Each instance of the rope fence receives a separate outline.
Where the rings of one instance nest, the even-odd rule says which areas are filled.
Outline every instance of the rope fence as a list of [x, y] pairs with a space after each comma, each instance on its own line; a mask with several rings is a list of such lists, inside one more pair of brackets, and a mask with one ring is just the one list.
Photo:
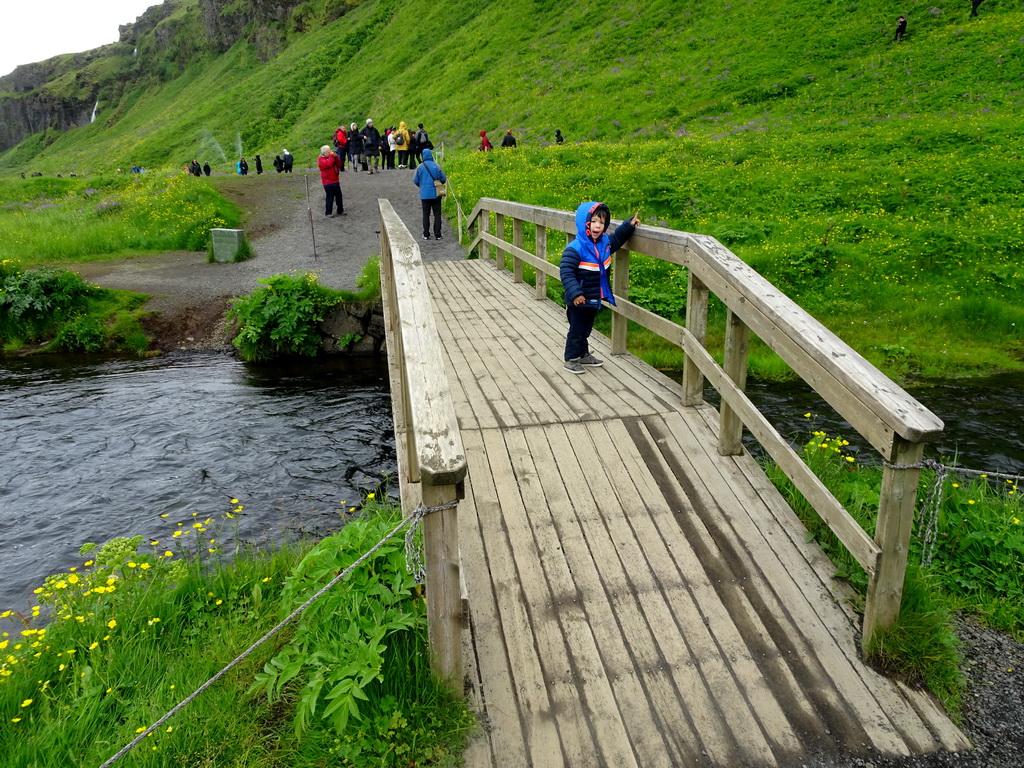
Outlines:
[[1017, 484], [1024, 481], [1024, 476], [987, 471], [975, 470], [947, 465], [932, 459], [925, 459], [913, 464], [899, 465], [883, 462], [886, 467], [896, 470], [915, 470], [928, 469], [934, 471], [935, 475], [925, 500], [916, 517], [915, 522], [922, 545], [921, 565], [927, 567], [932, 563], [937, 545], [938, 520], [944, 497], [946, 480], [951, 475], [967, 478], [988, 478], [1005, 480]]
[[298, 617], [316, 601], [366, 561], [398, 533], [408, 526], [405, 539], [406, 566], [419, 584], [423, 582], [425, 573], [420, 548], [416, 546], [415, 535], [419, 522], [430, 513], [453, 508], [459, 503], [455, 501], [428, 508], [421, 504], [408, 516], [358, 559], [234, 659], [192, 693], [141, 733], [98, 768], [109, 768], [231, 670], [237, 666], [267, 641]]

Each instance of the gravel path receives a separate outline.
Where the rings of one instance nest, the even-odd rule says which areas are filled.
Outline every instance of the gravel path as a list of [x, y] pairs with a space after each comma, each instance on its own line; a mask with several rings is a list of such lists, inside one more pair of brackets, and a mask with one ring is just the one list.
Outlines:
[[[257, 257], [239, 264], [209, 264], [204, 253], [182, 252], [144, 256], [118, 262], [88, 263], [75, 268], [90, 281], [107, 287], [129, 289], [153, 295], [146, 306], [161, 313], [153, 328], [163, 349], [230, 349], [223, 329], [222, 314], [228, 298], [252, 292], [259, 278], [294, 270], [318, 272], [324, 285], [351, 291], [366, 259], [379, 252], [377, 198], [388, 198], [415, 237], [420, 237], [420, 205], [411, 170], [397, 170], [373, 174], [346, 172], [341, 178], [347, 216], [330, 219], [323, 216], [323, 192], [316, 169], [294, 173], [214, 179], [214, 183], [246, 213], [243, 227]], [[971, 619], [964, 619], [958, 631], [966, 658], [965, 671], [972, 682], [965, 707], [963, 729], [976, 748], [962, 753], [940, 753], [900, 759], [824, 755], [800, 765], [813, 768], [1024, 768], [1024, 646], [1003, 633], [983, 628]], [[424, 260], [463, 259], [465, 254], [446, 220], [443, 241], [420, 242]], [[313, 214], [311, 235], [309, 208]], [[309, 209], [306, 196], [308, 178]]]
[[222, 349], [228, 346], [224, 337], [222, 315], [230, 298], [250, 293], [258, 284], [257, 279], [291, 271], [316, 271], [322, 283], [333, 288], [356, 290], [356, 282], [367, 260], [380, 252], [378, 198], [387, 198], [419, 242], [424, 260], [465, 259], [465, 252], [448, 222], [443, 221], [443, 240], [421, 241], [421, 208], [417, 188], [412, 182], [413, 170], [394, 170], [371, 174], [347, 170], [341, 177], [346, 216], [327, 218], [324, 214], [324, 194], [316, 168], [289, 174], [270, 174], [215, 178], [211, 181], [244, 212], [242, 227], [256, 255], [243, 263], [208, 263], [206, 253], [186, 252], [144, 255], [119, 261], [86, 263], [72, 267], [88, 281], [106, 287], [132, 290], [152, 295], [145, 308], [161, 313], [146, 329], [156, 336], [155, 347], [167, 351], [178, 349]]

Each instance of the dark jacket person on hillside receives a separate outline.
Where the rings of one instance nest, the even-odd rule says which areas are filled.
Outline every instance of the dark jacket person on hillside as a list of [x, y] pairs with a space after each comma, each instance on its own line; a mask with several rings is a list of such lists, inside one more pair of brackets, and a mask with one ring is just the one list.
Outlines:
[[508, 129], [506, 133], [501, 142], [501, 147], [504, 148], [515, 147], [517, 144], [515, 137], [512, 134], [511, 129]]
[[424, 149], [422, 153], [422, 162], [416, 170], [413, 181], [419, 188], [423, 218], [423, 240], [430, 240], [430, 215], [433, 211], [434, 221], [434, 235], [437, 240], [442, 240], [441, 223], [441, 200], [436, 189], [435, 181], [439, 181], [443, 184], [447, 182], [447, 177], [442, 168], [434, 161], [432, 150]]
[[287, 149], [283, 149], [281, 157], [283, 164], [283, 171], [286, 173], [291, 173], [293, 168], [294, 159]]
[[380, 153], [382, 142], [382, 138], [380, 132], [374, 125], [372, 119], [366, 118], [366, 125], [361, 132], [361, 136], [363, 143], [363, 152], [366, 160], [369, 173], [380, 172]]
[[336, 201], [339, 215], [346, 215], [343, 205], [343, 199], [340, 186], [339, 175], [341, 164], [338, 156], [329, 145], [323, 145], [318, 160], [318, 164], [325, 193], [325, 216], [334, 218], [334, 205]]

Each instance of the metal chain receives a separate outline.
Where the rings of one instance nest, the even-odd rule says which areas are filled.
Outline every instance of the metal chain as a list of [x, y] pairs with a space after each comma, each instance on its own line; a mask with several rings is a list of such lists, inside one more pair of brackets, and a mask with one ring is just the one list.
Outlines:
[[935, 471], [935, 477], [930, 487], [924, 503], [921, 507], [915, 520], [918, 535], [922, 542], [921, 565], [927, 567], [933, 560], [938, 541], [938, 518], [943, 502], [946, 478], [951, 474], [966, 477], [978, 477], [1003, 479], [1017, 483], [1024, 481], [1024, 477], [1017, 475], [968, 469], [946, 465], [932, 459], [925, 459], [913, 464], [897, 465], [884, 460], [885, 467], [896, 470], [929, 469]]
[[[455, 507], [459, 501], [455, 501], [443, 505], [427, 508], [421, 504], [407, 517], [387, 534], [381, 540], [279, 623], [192, 693], [145, 730], [98, 768], [108, 768], [115, 763], [227, 673], [243, 661], [263, 644], [300, 615], [317, 600], [367, 560], [405, 527], [410, 526], [406, 538], [407, 570], [413, 571], [408, 561], [411, 536], [420, 520], [430, 513]], [[417, 573], [423, 573], [420, 551], [412, 544], [417, 564]], [[422, 579], [417, 578], [417, 583], [422, 583]]]

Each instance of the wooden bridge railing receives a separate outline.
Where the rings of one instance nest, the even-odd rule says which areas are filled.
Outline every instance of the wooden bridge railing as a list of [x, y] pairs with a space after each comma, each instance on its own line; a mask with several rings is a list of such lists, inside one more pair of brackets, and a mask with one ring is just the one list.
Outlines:
[[[409, 484], [419, 484], [423, 504], [428, 508], [455, 502], [462, 494], [462, 485], [468, 468], [448, 383], [445, 365], [418, 245], [388, 201], [378, 200], [381, 220], [381, 277], [389, 362], [398, 375], [393, 377], [392, 397], [396, 434], [406, 436], [405, 444], [397, 446], [403, 492]], [[463, 672], [461, 644], [462, 610], [457, 510], [453, 508], [428, 514], [424, 519], [428, 629], [432, 669], [458, 697], [463, 694]]]
[[[925, 442], [940, 433], [944, 425], [937, 417], [712, 237], [658, 228], [640, 227], [626, 245], [638, 252], [689, 269], [685, 328], [628, 301], [630, 251], [622, 248], [613, 257], [613, 290], [618, 304], [612, 309], [611, 353], [626, 353], [627, 321], [636, 322], [682, 348], [686, 356], [681, 386], [683, 406], [702, 406], [705, 378], [721, 395], [719, 454], [732, 455], [742, 453], [741, 434], [746, 426], [869, 575], [862, 641], [867, 642], [876, 629], [892, 624], [899, 614], [920, 470], [885, 468], [874, 539], [868, 535], [744, 394], [750, 333], [755, 333], [894, 466], [919, 463]], [[547, 277], [559, 278], [559, 266], [546, 261], [548, 232], [554, 229], [575, 237], [574, 213], [484, 197], [468, 217], [471, 236], [470, 248], [479, 247], [480, 258], [489, 259], [493, 247], [496, 267], [504, 269], [510, 256], [514, 281], [522, 283], [524, 263], [536, 270], [535, 299], [545, 299]], [[708, 300], [712, 292], [727, 308], [723, 365], [719, 366], [706, 349]], [[528, 223], [534, 226], [535, 254], [523, 249], [524, 227]]]

